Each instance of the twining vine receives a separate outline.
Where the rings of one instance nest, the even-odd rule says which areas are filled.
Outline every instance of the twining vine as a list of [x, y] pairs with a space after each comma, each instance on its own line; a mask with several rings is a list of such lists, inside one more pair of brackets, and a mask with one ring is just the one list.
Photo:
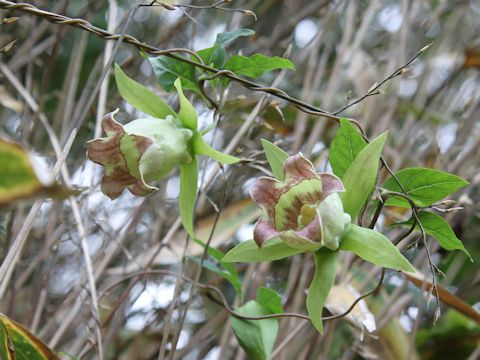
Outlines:
[[[373, 85], [365, 94], [332, 113], [290, 96], [284, 91], [276, 87], [266, 87], [237, 75], [234, 71], [217, 68], [207, 64], [197, 52], [183, 48], [160, 49], [142, 42], [127, 33], [128, 26], [138, 8], [157, 6], [170, 10], [181, 8], [218, 10], [236, 12], [255, 17], [252, 11], [222, 7], [229, 1], [221, 0], [209, 6], [166, 4], [159, 1], [136, 5], [128, 15], [120, 34], [114, 34], [95, 26], [83, 19], [76, 19], [39, 9], [31, 4], [0, 0], [0, 9], [19, 11], [40, 17], [54, 24], [73, 26], [93, 34], [102, 39], [117, 41], [111, 57], [101, 74], [101, 78], [90, 97], [87, 108], [91, 105], [102, 81], [108, 73], [121, 43], [129, 43], [145, 54], [166, 57], [196, 67], [212, 75], [198, 78], [199, 91], [214, 109], [218, 110], [218, 104], [209, 96], [204, 87], [205, 82], [221, 78], [233, 81], [252, 91], [262, 92], [284, 100], [305, 113], [325, 118], [340, 123], [342, 129], [353, 124], [359, 129], [359, 141], [365, 141], [365, 151], [374, 159], [375, 177], [370, 179], [375, 189], [379, 161], [391, 176], [398, 189], [383, 189], [377, 199], [377, 204], [368, 228], [361, 227], [368, 200], [344, 209], [339, 194], [345, 190], [339, 177], [329, 174], [316, 172], [312, 163], [301, 154], [290, 156], [274, 145], [261, 141], [275, 178], [259, 178], [250, 196], [268, 214], [257, 221], [254, 239], [259, 249], [272, 238], [281, 239], [292, 253], [287, 256], [303, 252], [314, 252], [316, 269], [311, 288], [323, 273], [330, 276], [329, 292], [335, 278], [335, 266], [324, 273], [323, 261], [335, 263], [339, 250], [349, 250], [366, 260], [383, 267], [377, 286], [357, 298], [344, 313], [325, 317], [320, 316], [326, 297], [322, 294], [307, 292], [307, 308], [309, 315], [293, 313], [276, 313], [259, 316], [245, 315], [231, 308], [222, 292], [218, 288], [200, 283], [201, 270], [209, 252], [209, 246], [225, 202], [228, 182], [226, 180], [220, 206], [216, 211], [216, 217], [193, 280], [187, 277], [180, 271], [177, 278], [191, 283], [189, 297], [180, 319], [180, 329], [183, 324], [196, 287], [200, 287], [208, 298], [226, 309], [233, 317], [244, 320], [262, 320], [284, 317], [294, 317], [310, 320], [321, 334], [323, 330], [322, 321], [338, 319], [347, 316], [361, 300], [380, 291], [385, 275], [385, 267], [403, 271], [415, 271], [413, 267], [393, 246], [413, 232], [418, 226], [432, 275], [432, 287], [437, 299], [434, 323], [440, 314], [439, 295], [435, 274], [442, 272], [433, 264], [427, 241], [427, 231], [421, 221], [421, 208], [409, 194], [408, 190], [391, 169], [381, 154], [387, 135], [383, 134], [371, 141], [360, 123], [354, 119], [340, 118], [339, 114], [369, 97], [381, 94], [380, 88], [387, 82], [406, 72], [408, 68], [430, 45], [423, 47], [412, 58], [381, 81]], [[180, 215], [185, 229], [190, 237], [195, 240], [193, 225], [194, 208], [197, 197], [198, 157], [206, 155], [223, 164], [233, 164], [242, 160], [213, 149], [203, 139], [204, 131], [198, 129], [197, 115], [193, 106], [184, 95], [180, 78], [173, 84], [179, 94], [180, 108], [178, 114], [161, 100], [153, 110], [143, 104], [136, 107], [132, 89], [144, 91], [150, 97], [148, 90], [124, 74], [120, 67], [116, 65], [115, 74], [118, 88], [123, 98], [138, 109], [162, 120], [162, 132], [166, 131], [182, 140], [170, 140], [183, 146], [170, 161], [168, 169], [154, 169], [157, 175], [160, 171], [163, 178], [180, 162]], [[112, 199], [118, 197], [126, 187], [136, 195], [145, 196], [157, 189], [146, 182], [139, 166], [141, 176], [130, 174], [130, 165], [139, 165], [140, 158], [154, 142], [145, 133], [128, 132], [136, 127], [148, 132], [160, 131], [152, 128], [145, 129], [144, 119], [137, 119], [124, 126], [114, 120], [115, 111], [105, 116], [101, 126], [108, 137], [90, 140], [89, 145], [89, 159], [106, 167], [106, 174], [102, 181], [102, 191]], [[287, 208], [276, 208], [281, 196], [288, 194], [296, 200], [318, 195], [315, 202], [304, 202], [297, 224], [305, 218], [304, 229], [311, 225], [314, 210], [320, 219], [319, 211], [334, 212], [337, 220], [324, 226], [329, 236], [301, 235], [295, 231], [300, 229], [276, 225], [277, 218], [272, 219], [269, 207], [274, 202], [276, 215], [283, 213], [285, 222], [291, 221], [284, 213], [288, 213]], [[384, 207], [392, 197], [405, 199], [412, 212], [412, 223], [410, 229], [392, 242], [381, 234], [373, 230]], [[132, 181], [118, 186], [112, 174], [119, 169], [114, 159], [105, 157], [105, 144], [118, 142], [125, 140], [134, 144], [135, 158], [120, 146], [115, 156], [126, 159], [121, 170]], [[356, 248], [358, 237], [364, 240], [370, 236], [385, 252], [389, 260], [380, 260], [361, 249]], [[128, 279], [154, 274], [174, 275], [168, 271], [158, 270], [149, 270], [129, 275], [102, 292], [102, 296], [113, 287]], [[241, 244], [225, 255], [223, 262], [250, 261], [241, 257]], [[167, 317], [167, 325], [159, 355], [160, 359], [166, 347], [171, 318]], [[358, 226], [351, 224], [359, 213]], [[456, 248], [468, 253], [460, 243]], [[195, 185], [186, 191], [184, 184]], [[172, 346], [175, 350], [179, 331]], [[107, 318], [110, 320], [118, 305]], [[266, 257], [262, 261], [278, 260]], [[352, 161], [349, 165], [362, 166]], [[172, 315], [174, 302], [168, 314]], [[151, 180], [160, 180], [152, 175]], [[464, 186], [464, 181], [455, 191]], [[342, 248], [339, 239], [345, 242]], [[13, 41], [7, 48], [15, 46]], [[158, 126], [152, 122], [147, 126]], [[186, 54], [192, 58], [177, 55]], [[81, 125], [82, 119], [74, 127]], [[268, 188], [273, 184], [274, 191]]]
[[[209, 72], [214, 75], [201, 79], [201, 84], [206, 80], [212, 80], [220, 76], [236, 82], [248, 89], [254, 91], [263, 92], [285, 100], [300, 110], [308, 114], [323, 117], [336, 122], [340, 121], [339, 114], [362, 101], [368, 97], [380, 94], [379, 88], [387, 82], [404, 73], [410, 64], [431, 46], [429, 44], [421, 49], [403, 65], [395, 70], [383, 80], [375, 84], [361, 97], [350, 102], [343, 107], [333, 112], [330, 112], [290, 96], [284, 91], [276, 87], [266, 87], [238, 76], [228, 70], [220, 70], [205, 64], [200, 56], [195, 52], [189, 49], [181, 48], [161, 49], [145, 43], [130, 35], [126, 34], [128, 24], [136, 10], [141, 7], [160, 6], [168, 10], [172, 10], [179, 7], [202, 9], [214, 9], [239, 12], [249, 15], [254, 15], [251, 11], [238, 9], [225, 8], [221, 7], [226, 1], [219, 1], [209, 6], [171, 5], [156, 1], [135, 6], [130, 13], [120, 34], [114, 34], [95, 26], [83, 19], [74, 18], [40, 9], [31, 4], [25, 3], [16, 3], [5, 0], [0, 0], [0, 8], [19, 11], [40, 17], [54, 24], [72, 26], [91, 33], [102, 39], [117, 41], [117, 47], [123, 42], [127, 43], [146, 53], [157, 56], [166, 56], [178, 61], [183, 62]], [[426, 242], [426, 234], [418, 218], [418, 209], [382, 156], [380, 161], [387, 171], [396, 181], [403, 192], [402, 196], [409, 201], [415, 221], [421, 229], [421, 236], [427, 252], [428, 263], [432, 270], [432, 287], [438, 300], [435, 271], [438, 270], [433, 263]], [[359, 129], [365, 141], [369, 141], [361, 124], [354, 119], [347, 119]], [[352, 305], [350, 311], [360, 300], [376, 291], [377, 286], [374, 291], [370, 291], [358, 298]], [[198, 61], [174, 55], [180, 53], [189, 54]], [[396, 240], [396, 243], [410, 234], [415, 227], [414, 223], [412, 229]], [[378, 216], [375, 216], [369, 227], [374, 228]], [[381, 211], [382, 204], [376, 210]], [[379, 285], [384, 281], [382, 276]], [[104, 69], [108, 72], [108, 66]]]

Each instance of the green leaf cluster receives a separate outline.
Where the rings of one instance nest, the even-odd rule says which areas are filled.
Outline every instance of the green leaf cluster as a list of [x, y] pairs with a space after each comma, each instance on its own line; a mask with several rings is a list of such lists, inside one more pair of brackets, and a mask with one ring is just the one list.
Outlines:
[[[395, 173], [396, 180], [392, 177], [388, 178], [382, 186], [387, 192], [388, 198], [386, 202], [386, 206], [410, 207], [409, 201], [401, 197], [389, 194], [389, 191], [396, 192], [403, 192], [402, 187], [417, 207], [429, 207], [442, 200], [446, 197], [467, 186], [468, 182], [458, 176], [435, 169], [415, 167], [403, 169]], [[438, 240], [441, 247], [448, 251], [457, 250], [461, 250], [473, 261], [470, 255], [460, 240], [455, 234], [449, 223], [436, 213], [421, 210], [418, 214], [418, 219], [422, 225], [426, 233]], [[396, 225], [412, 226], [414, 220], [413, 216], [409, 221], [395, 224]], [[420, 231], [420, 226], [417, 222], [415, 229]], [[401, 186], [396, 181], [400, 182]]]
[[[354, 218], [363, 207], [373, 191], [376, 180], [376, 173], [378, 169], [378, 161], [384, 141], [382, 135], [367, 145], [364, 139], [350, 122], [346, 119], [340, 119], [340, 127], [335, 138], [332, 142], [330, 152], [330, 160], [332, 168], [335, 174], [343, 179], [347, 192], [341, 195], [345, 209]], [[388, 193], [405, 191], [417, 207], [429, 207], [468, 185], [468, 182], [458, 176], [434, 169], [415, 167], [403, 169], [395, 173], [395, 177], [390, 177], [383, 183], [382, 188], [387, 190], [388, 198], [384, 205], [409, 208], [410, 204], [405, 198]], [[423, 211], [419, 213], [419, 218], [427, 234], [436, 238], [445, 250], [461, 250], [470, 256], [447, 222], [437, 214], [430, 212]], [[395, 224], [410, 226], [415, 222], [413, 218], [406, 222]], [[415, 229], [419, 229], [418, 223]]]
[[[204, 64], [215, 68], [219, 70], [228, 70], [240, 76], [245, 76], [251, 78], [257, 78], [268, 72], [281, 69], [286, 69], [295, 70], [293, 63], [287, 59], [275, 56], [271, 57], [260, 54], [254, 54], [250, 56], [234, 55], [228, 58], [226, 47], [238, 38], [251, 36], [255, 34], [254, 30], [246, 29], [239, 29], [237, 30], [218, 34], [215, 43], [210, 47], [198, 51], [197, 54], [202, 60]], [[203, 99], [203, 95], [198, 84], [198, 80], [204, 78], [208, 78], [211, 74], [198, 69], [194, 65], [171, 57], [163, 56], [157, 57], [146, 57], [151, 65], [159, 83], [166, 91], [171, 91], [174, 87], [174, 81], [180, 77], [182, 88], [193, 91]], [[229, 82], [226, 78], [222, 82], [218, 79], [211, 79], [211, 85], [215, 86], [221, 83], [225, 85]], [[194, 61], [198, 61], [197, 58], [190, 56], [187, 60]]]

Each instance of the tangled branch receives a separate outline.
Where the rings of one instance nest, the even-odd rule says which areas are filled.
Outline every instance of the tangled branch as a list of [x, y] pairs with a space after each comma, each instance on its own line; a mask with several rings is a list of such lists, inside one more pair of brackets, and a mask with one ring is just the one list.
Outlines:
[[[276, 87], [266, 87], [238, 76], [230, 71], [222, 70], [206, 65], [194, 51], [182, 48], [162, 49], [147, 44], [130, 35], [124, 34], [115, 34], [95, 26], [83, 19], [77, 19], [51, 12], [42, 10], [28, 3], [17, 3], [5, 0], [0, 0], [0, 9], [14, 10], [40, 17], [51, 23], [76, 27], [93, 34], [98, 37], [105, 40], [122, 41], [134, 46], [139, 50], [154, 56], [165, 56], [194, 66], [211, 74], [210, 76], [204, 76], [200, 81], [210, 80], [221, 76], [237, 83], [249, 90], [266, 93], [286, 101], [305, 113], [326, 118], [337, 122], [341, 119], [336, 115], [357, 104], [370, 96], [378, 94], [378, 89], [388, 81], [404, 73], [405, 69], [431, 45], [428, 45], [420, 50], [404, 65], [397, 69], [391, 74], [368, 90], [366, 94], [332, 113], [300, 100], [289, 95], [284, 91]], [[223, 305], [231, 315], [248, 320], [257, 320], [274, 317], [296, 317], [304, 319], [309, 319], [307, 315], [290, 313], [269, 315], [262, 317], [247, 317], [237, 313], [229, 307], [222, 293], [216, 288], [198, 283], [197, 285], [205, 290], [208, 297], [214, 301]], [[433, 274], [433, 290], [438, 294], [435, 278], [435, 267], [432, 262], [426, 242], [425, 230], [419, 220], [417, 208], [402, 185], [388, 166], [386, 162], [382, 157], [382, 163], [400, 187], [402, 193], [391, 194], [401, 196], [409, 201], [416, 222], [420, 228], [427, 253], [428, 260]], [[331, 320], [346, 316], [360, 300], [376, 292], [382, 284], [384, 272], [379, 283], [373, 290], [358, 298], [347, 311], [342, 314], [323, 318], [323, 320]], [[365, 132], [361, 125], [354, 119], [348, 119], [357, 126], [366, 140]], [[380, 205], [370, 226], [373, 227], [384, 205]], [[139, 5], [137, 6], [151, 6], [156, 4], [167, 8], [165, 4], [154, 1], [149, 4]], [[218, 6], [226, 1], [220, 1], [209, 8], [226, 9]], [[222, 299], [220, 301], [212, 296], [212, 290]], [[190, 58], [177, 55], [184, 54], [191, 56]], [[179, 8], [183, 5], [174, 5]], [[407, 234], [413, 231], [413, 227]]]
[[[297, 318], [312, 321], [308, 315], [297, 313], [285, 313], [271, 314], [260, 316], [249, 316], [241, 314], [231, 308], [225, 296], [220, 289], [214, 286], [201, 283], [182, 274], [181, 276], [183, 280], [190, 283], [195, 286], [200, 288], [207, 298], [224, 308], [230, 315], [243, 320], [262, 320], [274, 318]], [[100, 299], [104, 297], [117, 286], [129, 279], [158, 274], [176, 277], [180, 275], [172, 271], [157, 269], [159, 270], [149, 270], [141, 271], [127, 275], [118, 280], [103, 290], [98, 297]], [[347, 310], [340, 314], [330, 316], [322, 317], [323, 321], [337, 320], [347, 316], [356, 306], [359, 302], [367, 297], [377, 293], [380, 289], [383, 283], [385, 272], [384, 268], [381, 273], [379, 281], [373, 289], [360, 296], [354, 300]], [[218, 298], [213, 295], [216, 294]]]
[[[125, 35], [122, 41], [132, 45], [146, 53], [156, 56], [166, 56], [179, 61], [189, 64], [213, 74], [225, 77], [240, 84], [249, 90], [263, 92], [282, 99], [302, 109], [313, 111], [316, 115], [324, 117], [338, 122], [340, 118], [334, 115], [329, 112], [290, 96], [280, 89], [273, 87], [266, 87], [240, 77], [229, 71], [223, 71], [204, 64], [194, 52], [188, 49], [178, 48], [163, 50], [147, 44], [130, 35]], [[121, 34], [114, 34], [95, 26], [83, 19], [75, 19], [62, 15], [42, 10], [28, 3], [16, 3], [5, 0], [0, 0], [0, 9], [15, 10], [41, 17], [50, 22], [56, 24], [73, 26], [89, 32], [105, 40], [117, 40], [121, 38]], [[184, 53], [195, 56], [199, 62], [183, 57], [174, 54], [177, 53]]]

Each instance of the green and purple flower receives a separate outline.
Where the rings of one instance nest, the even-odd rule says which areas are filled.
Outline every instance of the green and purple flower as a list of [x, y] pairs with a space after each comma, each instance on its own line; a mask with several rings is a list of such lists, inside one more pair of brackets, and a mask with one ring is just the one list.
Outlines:
[[326, 173], [317, 173], [312, 163], [301, 154], [288, 157], [283, 167], [284, 173], [284, 182], [268, 177], [262, 177], [257, 180], [251, 192], [251, 198], [264, 210], [264, 216], [256, 223], [254, 231], [254, 239], [259, 247], [272, 238], [278, 237], [290, 246], [306, 251], [315, 251], [324, 246], [335, 251], [339, 246], [339, 241], [345, 227], [351, 220], [349, 215], [343, 212], [343, 208], [338, 192], [343, 192], [344, 188], [340, 179], [334, 175]]
[[105, 167], [105, 173], [101, 182], [101, 190], [113, 200], [122, 194], [125, 189], [137, 196], [145, 196], [158, 189], [150, 184], [165, 177], [180, 163], [188, 163], [193, 159], [188, 149], [188, 143], [193, 134], [192, 130], [183, 127], [179, 120], [169, 115], [165, 119], [145, 118], [137, 119], [121, 126], [114, 118], [119, 109], [105, 115], [102, 121], [102, 129], [107, 134], [105, 138], [94, 139], [89, 141], [87, 155], [89, 159]]

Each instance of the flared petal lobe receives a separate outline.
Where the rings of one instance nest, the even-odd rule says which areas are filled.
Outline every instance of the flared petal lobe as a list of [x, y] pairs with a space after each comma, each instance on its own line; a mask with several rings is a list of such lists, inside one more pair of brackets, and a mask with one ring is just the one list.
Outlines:
[[322, 200], [329, 196], [331, 194], [337, 192], [344, 192], [345, 190], [343, 184], [340, 179], [336, 176], [332, 174], [324, 173], [319, 174], [322, 182]]
[[281, 234], [273, 227], [273, 225], [271, 222], [267, 220], [259, 219], [255, 225], [254, 230], [254, 240], [260, 248], [266, 241], [267, 241], [275, 237], [277, 237]]
[[[146, 137], [126, 135], [122, 125], [115, 121], [113, 116], [118, 110], [104, 116], [102, 123], [102, 128], [108, 137], [91, 140], [88, 143], [87, 155], [89, 159], [105, 167], [105, 173], [101, 182], [101, 190], [113, 200], [119, 196], [127, 187], [134, 195], [145, 196], [157, 189], [143, 182], [137, 175], [137, 177], [128, 169], [136, 162], [138, 163], [142, 153], [152, 145], [153, 141]], [[136, 150], [134, 156], [125, 157], [121, 150], [127, 140]]]
[[318, 178], [314, 165], [310, 161], [304, 157], [302, 153], [292, 156], [288, 157], [283, 167], [285, 180], [287, 184], [299, 182], [307, 179], [311, 179]]
[[268, 216], [270, 218], [274, 218], [274, 207], [282, 193], [282, 183], [273, 178], [267, 177], [259, 177], [250, 192], [252, 198], [262, 209]]

